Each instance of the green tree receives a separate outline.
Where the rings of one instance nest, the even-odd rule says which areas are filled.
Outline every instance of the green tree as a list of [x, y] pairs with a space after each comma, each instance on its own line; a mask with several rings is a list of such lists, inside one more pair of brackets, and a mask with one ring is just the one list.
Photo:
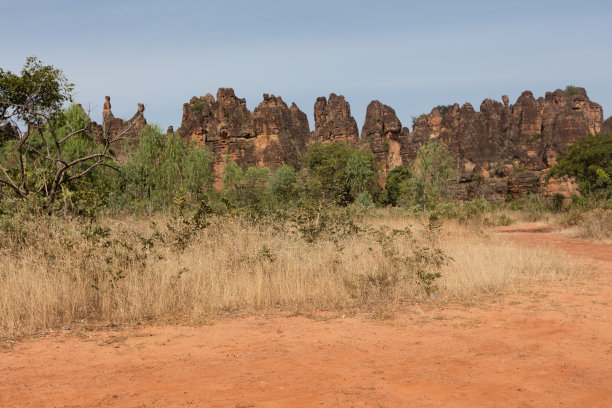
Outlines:
[[212, 153], [203, 145], [193, 142], [188, 147], [188, 152], [184, 159], [185, 182], [187, 191], [192, 194], [197, 201], [203, 199], [205, 193], [211, 188], [214, 178], [213, 163], [214, 159]]
[[271, 173], [268, 167], [249, 167], [244, 172], [239, 165], [233, 161], [226, 161], [223, 176], [223, 193], [228, 205], [233, 209], [238, 210], [243, 210], [251, 213], [251, 215], [260, 215], [270, 209], [269, 181]]
[[67, 112], [62, 111], [64, 104], [72, 100], [71, 94], [73, 86], [59, 69], [48, 65], [43, 65], [37, 58], [29, 57], [19, 75], [0, 69], [0, 126], [4, 133], [9, 132], [13, 134], [3, 146], [0, 155], [0, 185], [12, 191], [17, 197], [26, 198], [32, 193], [47, 198], [47, 202], [51, 205], [62, 191], [66, 191], [76, 180], [84, 178], [100, 167], [114, 167], [110, 147], [122, 140], [124, 133], [112, 135], [94, 133], [89, 119], [81, 107], [73, 106]]
[[444, 144], [438, 141], [433, 141], [421, 146], [417, 152], [417, 156], [412, 165], [412, 177], [410, 180], [411, 191], [415, 202], [424, 208], [436, 206], [441, 200], [450, 199], [452, 183], [456, 182], [459, 174], [456, 167], [455, 161]]
[[49, 65], [45, 65], [35, 57], [28, 57], [20, 74], [15, 74], [10, 71], [5, 71], [0, 67], [0, 124], [10, 120], [18, 121], [26, 125], [36, 124], [43, 126], [48, 118], [60, 113], [65, 103], [73, 100], [71, 95], [74, 85], [67, 80], [61, 70]]
[[242, 168], [234, 161], [230, 161], [226, 156], [225, 161], [225, 165], [223, 169], [223, 185], [224, 191], [229, 192], [234, 190], [240, 186], [242, 182], [243, 174]]
[[139, 145], [133, 149], [126, 162], [121, 168], [126, 184], [126, 192], [130, 199], [147, 205], [149, 211], [162, 210], [167, 211], [173, 207], [176, 201], [184, 201], [191, 197], [192, 201], [198, 201], [203, 199], [205, 193], [211, 189], [214, 175], [212, 166], [213, 162], [213, 157], [206, 147], [194, 143], [188, 144], [175, 133], [164, 134], [158, 126], [148, 126], [141, 131]]
[[294, 200], [298, 197], [298, 191], [297, 186], [298, 180], [298, 176], [294, 168], [288, 165], [283, 165], [273, 173], [268, 182], [268, 190], [273, 199], [279, 204], [286, 204]]
[[569, 96], [575, 95], [577, 93], [577, 89], [576, 86], [572, 85], [567, 85], [564, 90], [568, 97]]
[[407, 195], [409, 191], [409, 181], [412, 176], [410, 169], [399, 165], [387, 173], [386, 184], [385, 189], [387, 193], [385, 204], [390, 204], [394, 206], [398, 205], [401, 195]]
[[305, 166], [308, 170], [309, 176], [317, 180], [322, 190], [323, 198], [339, 204], [346, 204], [352, 202], [360, 194], [366, 192], [373, 196], [377, 193], [379, 188], [377, 183], [379, 167], [373, 155], [352, 148], [343, 143], [336, 142], [329, 144], [316, 143], [312, 145], [303, 160]]
[[592, 135], [578, 140], [566, 148], [559, 157], [558, 163], [550, 169], [547, 178], [556, 177], [575, 177], [579, 184], [580, 192], [586, 195], [593, 193], [603, 193], [609, 196], [612, 195], [612, 135], [607, 134], [605, 135]]
[[356, 151], [351, 153], [346, 164], [345, 174], [344, 172], [345, 183], [349, 190], [350, 195], [354, 198], [363, 193], [369, 193], [373, 192], [377, 183], [377, 174], [374, 169], [372, 157], [369, 156]]

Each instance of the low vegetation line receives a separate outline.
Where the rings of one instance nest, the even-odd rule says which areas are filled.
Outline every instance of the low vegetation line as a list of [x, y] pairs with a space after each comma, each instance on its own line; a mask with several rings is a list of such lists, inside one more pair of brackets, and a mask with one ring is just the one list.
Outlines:
[[9, 338], [67, 326], [83, 321], [91, 324], [152, 323], [168, 321], [196, 323], [220, 316], [249, 313], [282, 311], [300, 313], [323, 311], [384, 313], [415, 302], [474, 301], [489, 293], [503, 293], [537, 281], [567, 277], [572, 266], [557, 255], [551, 256], [541, 249], [532, 249], [511, 245], [493, 235], [483, 235], [456, 223], [441, 224], [436, 218], [423, 220], [394, 215], [389, 210], [351, 216], [351, 211], [335, 211], [331, 213], [320, 213], [308, 220], [279, 219], [258, 222], [238, 217], [137, 217], [109, 218], [87, 225], [61, 218], [17, 219], [0, 248], [0, 337]]

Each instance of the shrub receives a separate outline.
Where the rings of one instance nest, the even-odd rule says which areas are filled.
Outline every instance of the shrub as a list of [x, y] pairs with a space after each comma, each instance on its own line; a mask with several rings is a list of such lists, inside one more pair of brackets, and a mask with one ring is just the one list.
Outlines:
[[562, 210], [565, 198], [562, 193], [555, 193], [551, 198], [551, 207], [554, 212], [558, 212]]
[[357, 196], [354, 202], [357, 204], [363, 205], [364, 207], [368, 208], [374, 205], [374, 202], [372, 197], [370, 193], [366, 191], [364, 191]]
[[208, 106], [208, 104], [204, 101], [197, 99], [194, 103], [190, 105], [190, 108], [191, 112], [195, 115], [201, 115], [202, 111], [204, 107]]
[[297, 199], [298, 195], [298, 189], [296, 184], [298, 183], [298, 176], [294, 168], [288, 165], [284, 165], [275, 171], [273, 175], [269, 178], [267, 186], [269, 193], [276, 202], [280, 204], [287, 204]]
[[444, 144], [438, 141], [433, 141], [421, 146], [418, 152], [415, 160], [412, 164], [412, 177], [410, 180], [410, 188], [413, 200], [418, 205], [425, 209], [428, 207], [434, 207], [442, 201], [450, 198], [451, 194], [450, 187], [457, 179], [459, 174], [456, 168], [455, 161]]
[[394, 206], [398, 205], [398, 201], [402, 195], [407, 195], [409, 190], [408, 181], [412, 175], [411, 171], [407, 168], [399, 165], [387, 173], [385, 191], [386, 189], [386, 200], [385, 204], [390, 204]]
[[612, 196], [612, 135], [592, 135], [578, 140], [574, 143], [566, 148], [560, 157], [557, 164], [549, 170], [547, 178], [554, 177], [575, 177], [578, 182], [581, 193], [585, 195], [595, 193], [601, 194], [608, 197]]
[[269, 211], [271, 204], [268, 186], [271, 172], [267, 167], [250, 167], [244, 172], [238, 164], [233, 161], [227, 161], [223, 173], [223, 197], [230, 209], [245, 212], [252, 216], [261, 216]]
[[[124, 205], [131, 205], [135, 210], [144, 207], [149, 213], [157, 210], [168, 211], [173, 209], [176, 203], [186, 200], [193, 203], [203, 199], [205, 195], [211, 188], [214, 175], [212, 166], [213, 162], [213, 157], [206, 147], [195, 143], [189, 144], [181, 139], [177, 133], [164, 134], [158, 126], [147, 126], [141, 132], [139, 144], [131, 152], [125, 164], [121, 166], [123, 189], [115, 193], [125, 195]], [[120, 197], [116, 197], [116, 202], [121, 203]]]
[[438, 105], [436, 108], [440, 114], [441, 115], [443, 116], [446, 112], [449, 107], [448, 105]]
[[303, 160], [309, 176], [320, 183], [323, 199], [330, 200], [335, 203], [343, 205], [353, 202], [360, 193], [369, 192], [372, 196], [376, 196], [379, 190], [378, 179], [378, 166], [373, 155], [352, 148], [343, 143], [336, 142], [329, 144], [315, 143], [309, 150]]
[[209, 150], [204, 146], [193, 142], [187, 148], [187, 153], [184, 159], [184, 179], [186, 190], [194, 196], [195, 200], [199, 201], [203, 198], [205, 193], [212, 185], [214, 177], [213, 166], [213, 156]]
[[564, 92], [568, 95], [566, 96], [571, 96], [576, 94], [577, 92], [577, 88], [573, 85], [567, 85], [564, 90]]

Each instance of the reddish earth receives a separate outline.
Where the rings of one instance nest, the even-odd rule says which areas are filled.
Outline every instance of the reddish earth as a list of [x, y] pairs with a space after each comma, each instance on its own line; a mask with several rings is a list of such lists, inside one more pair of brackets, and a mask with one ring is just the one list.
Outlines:
[[505, 232], [508, 238], [529, 245], [545, 245], [576, 257], [593, 269], [580, 283], [539, 286], [531, 292], [508, 296], [495, 303], [473, 307], [422, 306], [399, 313], [395, 319], [385, 321], [353, 318], [321, 320], [302, 317], [255, 317], [230, 319], [201, 327], [168, 326], [118, 331], [55, 334], [19, 342], [10, 350], [0, 352], [0, 407], [172, 407], [179, 406], [224, 407], [612, 407], [612, 342], [611, 303], [612, 244], [570, 238], [528, 227]]

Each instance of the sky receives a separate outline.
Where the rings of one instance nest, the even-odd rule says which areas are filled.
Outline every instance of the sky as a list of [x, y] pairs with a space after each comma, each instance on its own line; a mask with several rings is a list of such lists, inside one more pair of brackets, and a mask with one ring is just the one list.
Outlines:
[[524, 90], [531, 90], [536, 97], [570, 84], [586, 88], [590, 99], [602, 105], [605, 118], [612, 115], [612, 2], [583, 0], [443, 1], [279, 0], [155, 1], [114, 0], [98, 1], [0, 0], [0, 34], [4, 40], [0, 52], [0, 68], [19, 71], [28, 56], [38, 56], [44, 63], [59, 67], [75, 85], [75, 101], [92, 110], [92, 119], [100, 121], [104, 95], [110, 95], [115, 117], [131, 118], [140, 102], [146, 105], [145, 118], [165, 129], [169, 125], [180, 127], [183, 104], [193, 97], [215, 92], [220, 87], [232, 87], [251, 110], [261, 102], [263, 93], [279, 95], [289, 104], [294, 101], [308, 115], [312, 130], [315, 98], [333, 93], [345, 95], [361, 129], [368, 103], [376, 99], [394, 108], [403, 125], [410, 126], [413, 118], [443, 104], [470, 102], [477, 111], [484, 98], [499, 99], [507, 93], [512, 104]]

